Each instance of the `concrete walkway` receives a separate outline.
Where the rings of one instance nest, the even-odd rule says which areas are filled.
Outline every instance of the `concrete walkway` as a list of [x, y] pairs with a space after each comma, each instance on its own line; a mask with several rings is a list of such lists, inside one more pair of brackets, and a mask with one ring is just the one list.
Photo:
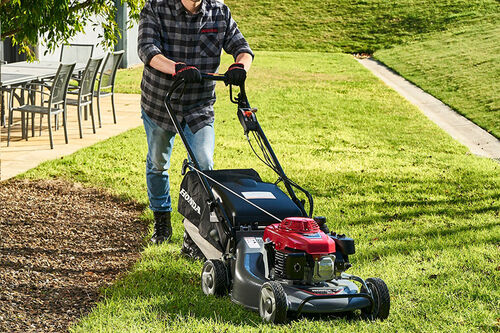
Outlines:
[[456, 140], [467, 147], [474, 154], [481, 156], [500, 160], [500, 141], [490, 134], [469, 120], [455, 112], [449, 107], [440, 101], [395, 73], [384, 65], [375, 60], [370, 58], [358, 59], [360, 63], [371, 71], [384, 82], [399, 93], [409, 101], [420, 109], [427, 117], [452, 136]]
[[[140, 95], [126, 94], [115, 94], [117, 124], [113, 123], [110, 98], [101, 98], [102, 129], [98, 127], [96, 115], [96, 134], [93, 134], [90, 118], [83, 122], [83, 139], [79, 138], [76, 107], [68, 107], [68, 129], [69, 143], [65, 145], [62, 124], [57, 131], [53, 131], [54, 141], [54, 149], [50, 149], [46, 118], [44, 117], [42, 135], [39, 137], [39, 116], [36, 117], [35, 128], [35, 136], [31, 137], [31, 124], [30, 127], [28, 141], [21, 139], [20, 120], [15, 118], [11, 131], [10, 147], [7, 147], [7, 127], [1, 129], [0, 152], [0, 180], [5, 180], [35, 167], [44, 161], [55, 159], [68, 155], [78, 150], [142, 125], [140, 117]], [[14, 117], [19, 117], [20, 112], [15, 112]]]

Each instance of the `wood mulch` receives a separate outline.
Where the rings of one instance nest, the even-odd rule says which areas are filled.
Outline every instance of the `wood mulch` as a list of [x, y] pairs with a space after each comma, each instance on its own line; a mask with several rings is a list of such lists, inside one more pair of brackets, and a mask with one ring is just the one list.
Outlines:
[[147, 224], [138, 220], [143, 208], [135, 203], [122, 201], [102, 190], [90, 188], [60, 180], [14, 180], [0, 183], [0, 332], [42, 332], [67, 331], [70, 324], [89, 312], [101, 296], [102, 288], [108, 286], [127, 271], [138, 259], [148, 228]]

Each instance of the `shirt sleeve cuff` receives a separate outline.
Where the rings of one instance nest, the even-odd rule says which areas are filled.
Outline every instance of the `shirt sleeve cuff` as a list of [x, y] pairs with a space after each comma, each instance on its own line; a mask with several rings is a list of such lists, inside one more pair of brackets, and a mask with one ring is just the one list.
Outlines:
[[149, 45], [147, 46], [143, 46], [139, 52], [139, 56], [144, 65], [149, 65], [150, 62], [153, 57], [157, 55], [162, 53], [158, 47], [154, 45]]
[[247, 53], [251, 55], [253, 60], [254, 56], [254, 54], [253, 52], [248, 45], [248, 44], [244, 43], [246, 44], [240, 44], [242, 45], [238, 46], [233, 54], [235, 61], [239, 54], [243, 53]]

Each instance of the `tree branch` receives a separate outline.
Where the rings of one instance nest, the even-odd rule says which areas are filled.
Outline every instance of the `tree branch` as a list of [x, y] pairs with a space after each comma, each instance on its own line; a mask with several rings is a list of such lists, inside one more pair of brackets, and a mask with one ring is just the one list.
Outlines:
[[[93, 1], [94, 0], [86, 0], [86, 1], [82, 3], [78, 3], [78, 4], [74, 6], [69, 8], [69, 12], [71, 13], [77, 11], [78, 11], [87, 7], [91, 5]], [[7, 0], [1, 0], [4, 1], [9, 1]]]
[[21, 28], [16, 28], [18, 29], [14, 29], [6, 32], [2, 32], [0, 36], [0, 39], [5, 39], [3, 38], [9, 37], [14, 35], [22, 30]]
[[6, 4], [10, 1], [12, 0], [1, 0], [0, 3], [0, 7], [4, 6]]

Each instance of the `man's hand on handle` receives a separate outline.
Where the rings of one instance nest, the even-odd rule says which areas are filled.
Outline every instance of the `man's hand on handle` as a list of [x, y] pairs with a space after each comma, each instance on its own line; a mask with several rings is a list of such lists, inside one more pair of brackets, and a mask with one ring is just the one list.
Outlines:
[[175, 63], [175, 72], [174, 77], [177, 79], [183, 79], [187, 83], [198, 83], [202, 81], [202, 77], [200, 72], [197, 68], [193, 66], [189, 66], [184, 63]]
[[225, 81], [226, 85], [230, 84], [240, 86], [238, 85], [242, 85], [245, 82], [246, 78], [246, 74], [247, 74], [243, 64], [241, 63], [233, 63], [228, 69], [225, 74], [226, 79]]

